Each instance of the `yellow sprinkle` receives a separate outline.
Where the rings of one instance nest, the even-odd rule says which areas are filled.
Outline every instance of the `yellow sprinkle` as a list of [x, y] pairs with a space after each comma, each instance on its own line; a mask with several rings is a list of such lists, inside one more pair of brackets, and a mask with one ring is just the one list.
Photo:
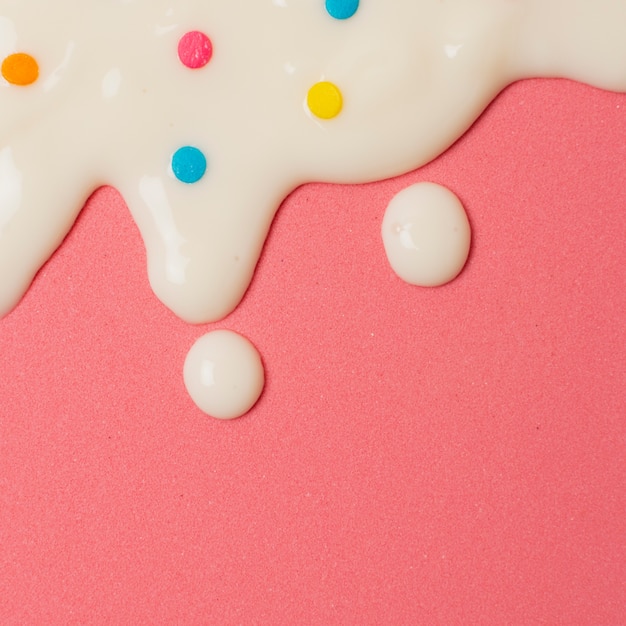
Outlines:
[[307, 100], [308, 107], [312, 114], [321, 119], [331, 119], [337, 116], [341, 112], [343, 105], [343, 98], [341, 92], [337, 86], [329, 82], [319, 82], [311, 87], [308, 93]]
[[1, 67], [1, 72], [6, 81], [13, 85], [24, 86], [30, 85], [38, 79], [39, 73], [39, 68], [36, 60], [31, 56], [25, 53], [15, 53], [5, 58]]

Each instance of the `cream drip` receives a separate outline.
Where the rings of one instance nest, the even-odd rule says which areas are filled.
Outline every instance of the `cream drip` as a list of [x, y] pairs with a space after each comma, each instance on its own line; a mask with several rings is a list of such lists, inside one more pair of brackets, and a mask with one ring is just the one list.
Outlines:
[[[379, 179], [411, 170], [434, 158], [458, 138], [505, 85], [524, 77], [558, 76], [575, 78], [606, 89], [626, 90], [626, 0], [516, 0], [407, 0], [362, 2], [353, 17], [341, 21], [329, 16], [322, 1], [113, 0], [103, 1], [57, 0], [53, 2], [2, 0], [0, 4], [0, 58], [23, 51], [37, 59], [40, 73], [36, 83], [23, 88], [2, 80], [0, 91], [0, 316], [15, 307], [40, 267], [63, 240], [87, 197], [99, 186], [109, 183], [121, 191], [146, 243], [150, 281], [157, 296], [181, 318], [196, 323], [218, 320], [234, 309], [247, 289], [273, 216], [288, 192], [306, 181], [359, 182]], [[172, 156], [184, 146], [197, 148], [207, 157], [207, 173], [195, 184], [184, 184], [172, 174]], [[182, 37], [193, 30], [207, 34], [213, 46], [211, 61], [197, 70], [185, 67], [176, 51]], [[325, 81], [337, 86], [343, 99], [341, 111], [330, 120], [313, 115], [306, 96], [313, 85]]]
[[471, 228], [465, 211], [459, 199], [449, 189], [433, 183], [418, 183], [399, 192], [388, 205], [382, 224], [382, 238], [389, 263], [397, 275], [408, 283], [425, 287], [440, 286], [452, 280], [461, 272], [468, 258], [471, 238]]
[[263, 390], [265, 377], [262, 363], [259, 353], [249, 340], [234, 332], [226, 330], [217, 330], [204, 335], [195, 342], [187, 355], [183, 370], [184, 383], [193, 402], [205, 413], [219, 419], [232, 419], [241, 416], [250, 410], [259, 398]]

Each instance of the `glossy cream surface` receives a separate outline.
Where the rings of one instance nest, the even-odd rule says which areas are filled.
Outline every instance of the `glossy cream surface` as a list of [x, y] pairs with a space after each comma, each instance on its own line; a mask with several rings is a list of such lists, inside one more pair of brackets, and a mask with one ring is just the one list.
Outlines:
[[463, 206], [455, 194], [443, 186], [432, 183], [417, 183], [399, 192], [388, 205], [382, 224], [382, 239], [389, 263], [399, 277], [410, 284], [427, 287], [440, 286], [454, 279], [463, 269], [469, 254], [471, 238], [471, 228]]
[[[40, 77], [30, 86], [0, 83], [0, 316], [17, 305], [39, 268], [61, 243], [90, 193], [106, 183], [120, 190], [141, 232], [147, 250], [149, 278], [156, 295], [182, 319], [196, 323], [219, 320], [235, 308], [248, 287], [273, 216], [288, 192], [306, 181], [364, 182], [396, 175], [427, 163], [457, 139], [507, 83], [530, 76], [567, 76], [612, 90], [626, 90], [626, 0], [406, 0], [361, 2], [355, 15], [345, 20], [333, 19], [318, 0], [54, 0], [0, 0], [0, 59], [20, 51], [32, 55], [39, 63]], [[207, 174], [194, 184], [181, 183], [172, 173], [172, 154], [185, 145], [195, 147], [206, 156]], [[213, 46], [211, 61], [196, 70], [186, 67], [176, 54], [180, 39], [192, 30], [207, 34]], [[321, 82], [334, 84], [343, 98], [340, 112], [327, 120], [313, 113], [308, 104], [309, 89]]]
[[265, 377], [262, 363], [259, 353], [250, 341], [237, 333], [227, 330], [216, 330], [203, 335], [193, 345], [186, 358], [183, 370], [184, 383], [190, 396], [197, 406], [206, 414], [219, 419], [231, 419], [239, 417], [249, 411], [259, 398], [263, 390]]

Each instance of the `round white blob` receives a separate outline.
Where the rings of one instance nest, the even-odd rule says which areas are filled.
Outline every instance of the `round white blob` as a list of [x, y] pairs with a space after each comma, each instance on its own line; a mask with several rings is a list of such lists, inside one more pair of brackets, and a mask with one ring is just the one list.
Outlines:
[[421, 286], [438, 286], [453, 280], [460, 272], [468, 259], [471, 237], [471, 228], [465, 211], [459, 199], [449, 189], [433, 183], [418, 183], [403, 190], [392, 199], [387, 208], [382, 224], [382, 238], [389, 263], [397, 275], [408, 283]]
[[225, 330], [217, 330], [204, 335], [197, 340], [189, 352], [185, 361], [183, 374], [185, 385], [192, 399], [201, 410], [210, 416], [221, 419], [230, 419], [239, 417], [248, 412], [260, 397], [264, 384], [264, 370], [259, 353], [249, 340], [234, 332]]

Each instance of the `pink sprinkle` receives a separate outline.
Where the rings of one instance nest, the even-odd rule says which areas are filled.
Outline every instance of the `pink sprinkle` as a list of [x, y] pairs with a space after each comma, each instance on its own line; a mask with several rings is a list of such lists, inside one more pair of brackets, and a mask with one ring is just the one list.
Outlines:
[[187, 33], [180, 39], [178, 47], [178, 54], [181, 61], [186, 67], [193, 69], [198, 69], [204, 67], [211, 59], [213, 50], [211, 40], [204, 33], [197, 31], [192, 31]]

